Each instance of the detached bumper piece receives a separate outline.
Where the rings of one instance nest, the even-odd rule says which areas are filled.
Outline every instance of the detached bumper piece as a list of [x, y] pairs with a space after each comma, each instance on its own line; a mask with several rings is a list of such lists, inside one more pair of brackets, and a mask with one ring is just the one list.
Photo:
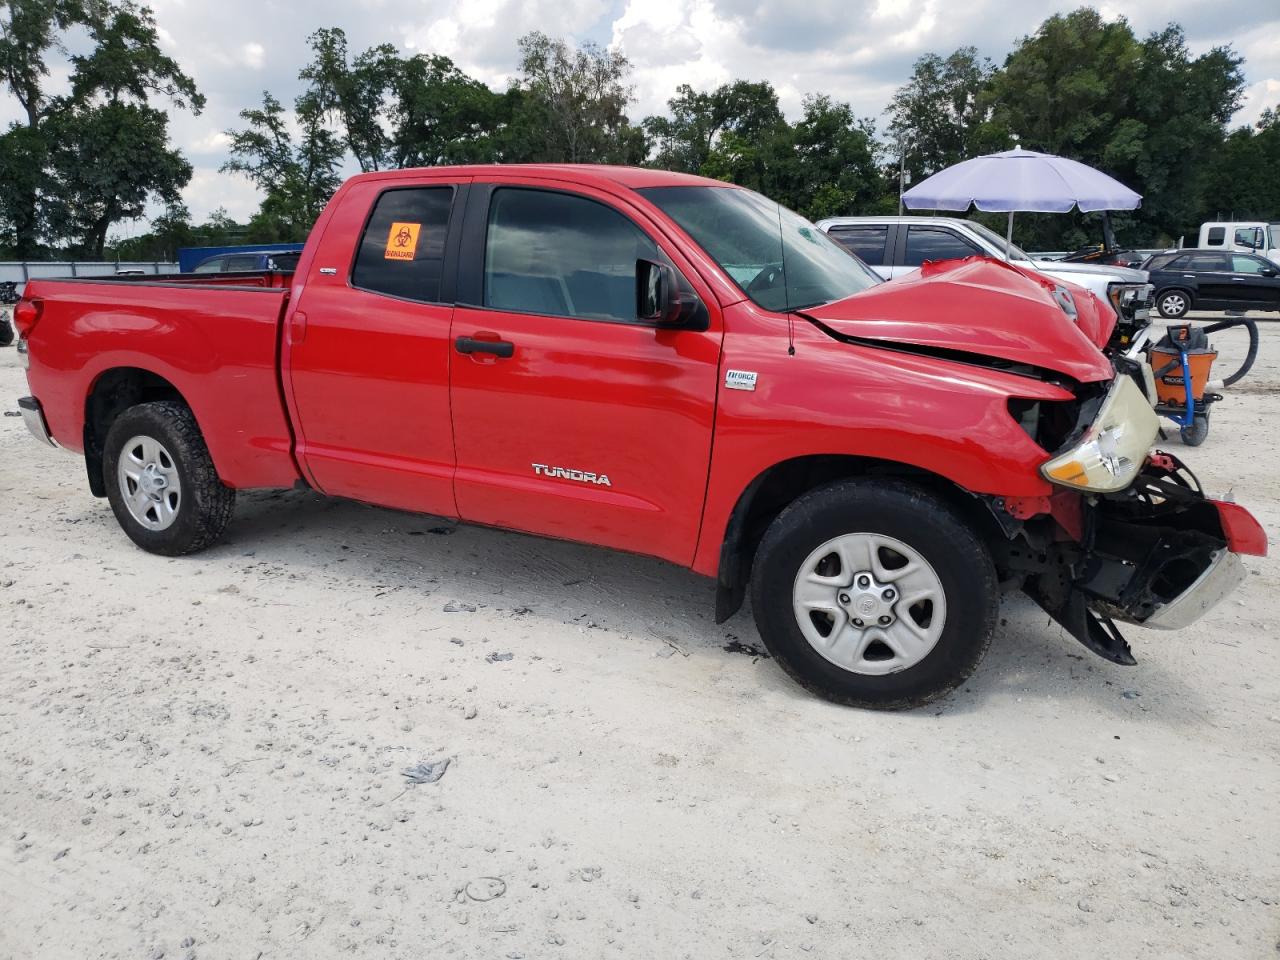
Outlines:
[[23, 397], [18, 400], [18, 405], [25, 424], [34, 437], [52, 447], [57, 447], [57, 443], [53, 439], [50, 433], [39, 401], [33, 397]]
[[1156, 454], [1128, 491], [1100, 498], [1085, 509], [1084, 541], [1058, 547], [1050, 570], [1039, 576], [1027, 590], [1043, 607], [1089, 649], [1112, 662], [1129, 665], [1136, 661], [1115, 623], [1128, 623], [1163, 629], [1179, 629], [1193, 624], [1234, 590], [1248, 575], [1239, 553], [1266, 553], [1265, 533], [1249, 513], [1237, 505], [1207, 499], [1193, 475], [1172, 455]]

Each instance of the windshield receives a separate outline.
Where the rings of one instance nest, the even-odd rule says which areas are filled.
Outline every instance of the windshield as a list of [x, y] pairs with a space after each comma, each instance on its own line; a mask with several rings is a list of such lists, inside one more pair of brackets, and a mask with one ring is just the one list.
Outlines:
[[755, 192], [733, 187], [680, 186], [644, 188], [637, 191], [669, 216], [723, 268], [750, 299], [765, 309], [783, 313], [849, 297], [881, 282], [880, 278], [854, 256], [806, 220]]
[[[978, 233], [992, 245], [1003, 255], [1005, 248], [1006, 238], [977, 221], [966, 221], [969, 227]], [[1015, 244], [1011, 244], [1009, 250], [1009, 259], [1015, 261], [1030, 261], [1030, 257], [1020, 248]]]

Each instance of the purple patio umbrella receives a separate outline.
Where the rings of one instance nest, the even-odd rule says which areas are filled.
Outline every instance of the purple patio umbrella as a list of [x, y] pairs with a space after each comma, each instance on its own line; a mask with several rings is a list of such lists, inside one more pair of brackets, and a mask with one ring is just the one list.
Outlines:
[[1077, 161], [1015, 147], [1011, 150], [966, 160], [936, 173], [903, 193], [902, 200], [907, 208], [966, 211], [971, 205], [984, 212], [1005, 212], [1009, 214], [1006, 253], [1011, 242], [1014, 211], [1066, 213], [1076, 206], [1083, 212], [1135, 209], [1141, 204], [1141, 196], [1109, 176]]

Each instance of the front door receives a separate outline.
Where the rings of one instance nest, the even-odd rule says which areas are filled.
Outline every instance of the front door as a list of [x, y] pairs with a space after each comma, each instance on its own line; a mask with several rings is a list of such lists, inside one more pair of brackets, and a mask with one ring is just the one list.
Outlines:
[[1275, 265], [1256, 256], [1237, 254], [1232, 254], [1232, 283], [1238, 292], [1239, 298], [1246, 302], [1241, 305], [1252, 309], [1269, 310], [1280, 310], [1280, 282]]
[[295, 310], [286, 322], [284, 366], [291, 410], [298, 430], [297, 449], [300, 462], [321, 492], [404, 509], [446, 516], [456, 515], [452, 492], [454, 462], [448, 393], [453, 254], [449, 238], [454, 209], [460, 220], [466, 184], [445, 182], [408, 186], [377, 180], [360, 182], [343, 195], [322, 235]]
[[[460, 516], [466, 520], [658, 555], [687, 565], [694, 553], [707, 480], [718, 375], [720, 317], [711, 295], [638, 208], [584, 188], [569, 192], [531, 179], [516, 184], [474, 184], [468, 210], [457, 306], [451, 327], [455, 349], [450, 389], [458, 466], [454, 491]], [[671, 261], [706, 305], [705, 330], [661, 328], [636, 319], [636, 259]]]

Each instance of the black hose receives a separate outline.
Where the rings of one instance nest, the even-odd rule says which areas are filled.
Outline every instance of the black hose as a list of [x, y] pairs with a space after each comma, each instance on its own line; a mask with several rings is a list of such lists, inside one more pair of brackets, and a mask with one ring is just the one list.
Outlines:
[[1224, 386], [1229, 386], [1239, 381], [1250, 371], [1256, 359], [1259, 345], [1259, 334], [1256, 322], [1252, 319], [1244, 317], [1234, 317], [1207, 325], [1203, 328], [1206, 335], [1218, 332], [1237, 326], [1245, 326], [1249, 333], [1249, 346], [1245, 359], [1241, 365], [1231, 376], [1223, 378], [1222, 382]]

